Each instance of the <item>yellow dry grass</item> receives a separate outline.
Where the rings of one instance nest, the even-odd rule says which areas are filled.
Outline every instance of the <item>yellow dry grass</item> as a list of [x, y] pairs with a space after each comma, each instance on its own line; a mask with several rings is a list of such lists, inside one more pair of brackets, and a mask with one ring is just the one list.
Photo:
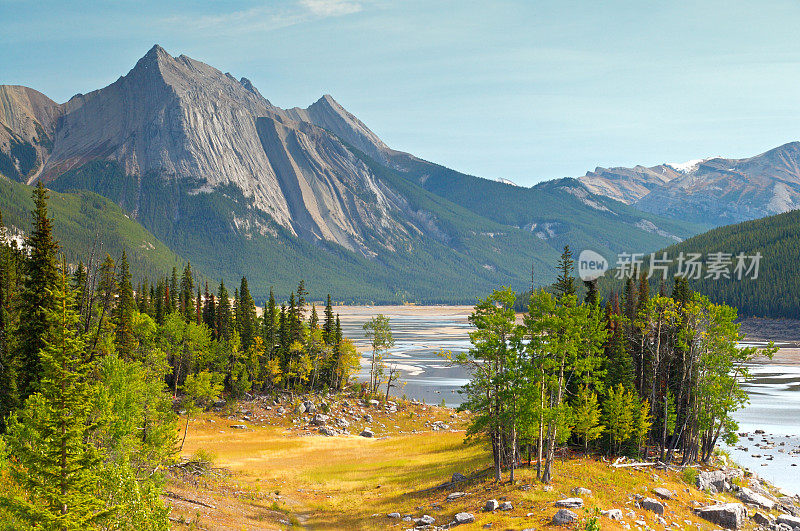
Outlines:
[[[326, 437], [315, 435], [301, 435], [282, 426], [254, 427], [248, 430], [231, 430], [225, 420], [219, 418], [212, 424], [206, 418], [192, 423], [183, 453], [187, 457], [200, 450], [216, 456], [215, 465], [228, 469], [232, 476], [216, 482], [201, 482], [196, 485], [174, 479], [169, 486], [172, 492], [213, 505], [214, 509], [173, 503], [173, 521], [181, 518], [191, 523], [184, 528], [211, 529], [279, 529], [290, 525], [316, 529], [343, 529], [410, 528], [413, 524], [387, 518], [387, 512], [397, 512], [418, 517], [429, 513], [439, 525], [449, 522], [458, 511], [474, 513], [475, 523], [458, 529], [480, 528], [490, 522], [493, 529], [523, 529], [549, 526], [558, 499], [571, 496], [571, 489], [581, 486], [592, 490], [592, 496], [584, 498], [587, 506], [576, 510], [582, 519], [576, 527], [581, 528], [602, 509], [619, 508], [626, 514], [624, 521], [636, 530], [635, 520], [645, 521], [648, 528], [664, 529], [652, 513], [634, 507], [633, 494], [655, 497], [651, 491], [658, 486], [675, 491], [676, 498], [666, 502], [666, 523], [684, 528], [715, 529], [713, 525], [697, 518], [692, 512], [694, 501], [710, 502], [710, 497], [682, 481], [681, 474], [650, 469], [614, 468], [597, 457], [573, 458], [557, 462], [551, 490], [545, 490], [531, 469], [520, 469], [515, 485], [497, 484], [485, 478], [458, 485], [467, 495], [454, 501], [445, 501], [450, 490], [428, 490], [448, 480], [454, 471], [468, 475], [486, 470], [491, 465], [486, 447], [479, 443], [464, 444], [464, 432], [395, 433], [385, 438], [368, 439], [357, 436]], [[514, 510], [486, 513], [481, 510], [487, 499], [511, 500]], [[621, 524], [602, 517], [598, 520], [603, 529], [623, 529]], [[716, 500], [733, 501], [728, 494], [715, 496]], [[627, 516], [628, 511], [635, 511], [636, 517]]]

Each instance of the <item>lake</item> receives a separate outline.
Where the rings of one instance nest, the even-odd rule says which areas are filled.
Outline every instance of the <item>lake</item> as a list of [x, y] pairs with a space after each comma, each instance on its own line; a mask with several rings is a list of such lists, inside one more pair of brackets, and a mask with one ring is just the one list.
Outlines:
[[[444, 403], [449, 406], [458, 406], [462, 401], [458, 390], [469, 379], [465, 369], [452, 366], [439, 354], [444, 351], [458, 352], [467, 350], [470, 345], [468, 334], [471, 328], [467, 318], [473, 308], [466, 306], [429, 306], [425, 307], [403, 306], [362, 306], [358, 307], [339, 307], [334, 310], [340, 314], [344, 335], [352, 339], [362, 353], [362, 368], [358, 377], [367, 379], [369, 342], [364, 336], [363, 324], [372, 317], [382, 313], [390, 318], [395, 345], [385, 357], [386, 365], [393, 365], [401, 371], [402, 388], [392, 389], [392, 394], [425, 401], [430, 404]], [[797, 356], [777, 355], [774, 361], [754, 364], [751, 368], [753, 378], [744, 385], [750, 396], [750, 404], [734, 416], [740, 425], [739, 431], [749, 433], [733, 447], [726, 448], [737, 462], [791, 494], [800, 493], [800, 465], [800, 448], [800, 365], [796, 364]], [[754, 430], [765, 430], [765, 435], [753, 435]]]

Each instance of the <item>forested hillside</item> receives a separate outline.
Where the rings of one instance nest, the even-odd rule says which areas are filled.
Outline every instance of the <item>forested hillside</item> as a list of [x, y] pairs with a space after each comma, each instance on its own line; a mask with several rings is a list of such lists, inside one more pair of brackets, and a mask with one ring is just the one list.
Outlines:
[[[659, 251], [655, 255], [660, 258], [665, 251], [672, 261], [666, 283], [668, 287], [679, 267], [678, 258], [682, 252], [686, 258], [693, 253], [702, 255], [703, 268], [698, 278], [688, 278], [691, 288], [709, 297], [713, 302], [726, 304], [738, 308], [740, 316], [800, 318], [800, 221], [800, 210], [785, 213], [715, 229]], [[761, 255], [758, 265], [758, 277], [753, 279], [754, 271], [740, 276], [736, 273], [737, 255], [751, 256]], [[728, 276], [709, 275], [707, 264], [713, 253], [723, 253], [722, 259], [731, 260], [727, 268]], [[601, 294], [614, 289], [619, 292], [622, 288], [622, 281], [613, 279], [614, 272], [610, 272], [601, 282]], [[650, 279], [651, 286], [656, 288], [662, 275], [660, 271]], [[745, 259], [745, 267], [750, 268], [753, 259]], [[644, 270], [648, 268], [648, 260], [644, 260]]]
[[[120, 256], [123, 250], [127, 250], [132, 274], [135, 278], [153, 277], [185, 262], [161, 241], [125, 213], [120, 207], [110, 200], [91, 192], [83, 190], [72, 193], [51, 193], [49, 208], [54, 217], [55, 230], [59, 236], [61, 252], [69, 263], [76, 264], [80, 260], [88, 260], [93, 250], [97, 260], [101, 259], [107, 253], [116, 258]], [[34, 204], [30, 194], [34, 188], [0, 177], [0, 210], [4, 223], [11, 233], [28, 233], [31, 227], [31, 214]]]

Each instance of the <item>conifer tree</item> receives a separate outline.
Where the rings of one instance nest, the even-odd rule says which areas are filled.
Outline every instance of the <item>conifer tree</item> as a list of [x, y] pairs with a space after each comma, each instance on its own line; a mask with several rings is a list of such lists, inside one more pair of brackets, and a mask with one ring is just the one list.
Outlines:
[[214, 294], [209, 291], [208, 281], [205, 284], [205, 290], [203, 312], [203, 321], [210, 330], [212, 330], [214, 339], [217, 339], [216, 314], [216, 302]]
[[12, 250], [6, 242], [4, 225], [0, 214], [0, 433], [5, 432], [5, 418], [18, 407], [19, 403], [17, 384], [17, 372], [16, 361], [11, 352], [11, 342], [13, 326], [11, 311], [13, 277], [15, 276], [16, 269], [12, 255]]
[[200, 286], [198, 286], [197, 291], [195, 309], [195, 320], [198, 325], [203, 324], [203, 300]]
[[21, 298], [17, 357], [19, 361], [19, 390], [21, 399], [25, 399], [35, 391], [41, 375], [41, 369], [39, 356], [51, 325], [48, 320], [55, 306], [54, 292], [58, 274], [57, 254], [59, 246], [53, 235], [52, 221], [48, 216], [47, 204], [48, 196], [47, 191], [39, 181], [33, 193], [35, 208], [33, 212], [33, 229], [26, 242], [30, 254], [24, 263], [25, 279]]
[[328, 294], [324, 314], [323, 335], [324, 341], [329, 345], [334, 344], [335, 322], [330, 294]]
[[263, 315], [263, 328], [262, 337], [264, 341], [266, 358], [271, 359], [277, 344], [278, 336], [278, 312], [273, 289], [271, 288], [268, 302]]
[[572, 258], [572, 254], [569, 245], [565, 246], [557, 266], [559, 273], [554, 289], [556, 296], [560, 298], [571, 295], [575, 295], [576, 291], [574, 280], [572, 275], [574, 262]]
[[231, 313], [230, 300], [228, 292], [224, 285], [224, 281], [221, 281], [218, 291], [217, 309], [216, 316], [217, 326], [216, 324], [217, 338], [219, 339], [226, 340], [230, 339], [233, 331], [232, 326], [232, 318]]
[[241, 337], [242, 347], [242, 351], [247, 352], [250, 348], [257, 333], [257, 319], [255, 303], [249, 291], [248, 283], [246, 277], [242, 277], [239, 292], [239, 300], [237, 320], [237, 327]]
[[180, 294], [179, 298], [180, 310], [187, 322], [193, 322], [196, 318], [193, 299], [194, 293], [194, 282], [193, 275], [190, 263], [187, 262], [181, 278], [180, 287]]
[[119, 263], [118, 290], [118, 298], [114, 315], [114, 320], [116, 328], [116, 342], [117, 350], [122, 358], [130, 360], [132, 357], [136, 342], [133, 330], [133, 318], [135, 309], [134, 302], [134, 295], [131, 283], [131, 276], [126, 253], [124, 250]]
[[173, 266], [171, 277], [169, 283], [169, 300], [168, 298], [169, 306], [167, 312], [168, 314], [173, 312], [179, 309], [179, 285], [178, 280], [177, 269]]
[[94, 393], [90, 377], [90, 367], [84, 359], [85, 345], [79, 330], [79, 318], [74, 309], [74, 295], [69, 288], [66, 272], [62, 271], [50, 291], [53, 304], [45, 310], [47, 321], [51, 325], [43, 339], [44, 346], [40, 352], [42, 375], [37, 392], [26, 399], [24, 409], [10, 417], [6, 441], [15, 459], [8, 462], [8, 467], [12, 480], [23, 488], [23, 493], [0, 494], [0, 503], [21, 520], [32, 527], [65, 530], [82, 530], [91, 526], [108, 513], [96, 491], [100, 480], [98, 470], [102, 457], [87, 435], [93, 428], [91, 421], [92, 397]]

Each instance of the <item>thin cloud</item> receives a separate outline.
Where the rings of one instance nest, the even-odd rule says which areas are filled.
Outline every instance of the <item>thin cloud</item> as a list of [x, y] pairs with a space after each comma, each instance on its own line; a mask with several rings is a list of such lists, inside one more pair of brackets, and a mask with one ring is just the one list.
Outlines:
[[300, 4], [313, 14], [319, 17], [326, 17], [341, 16], [360, 12], [363, 8], [361, 3], [348, 0], [301, 0]]

